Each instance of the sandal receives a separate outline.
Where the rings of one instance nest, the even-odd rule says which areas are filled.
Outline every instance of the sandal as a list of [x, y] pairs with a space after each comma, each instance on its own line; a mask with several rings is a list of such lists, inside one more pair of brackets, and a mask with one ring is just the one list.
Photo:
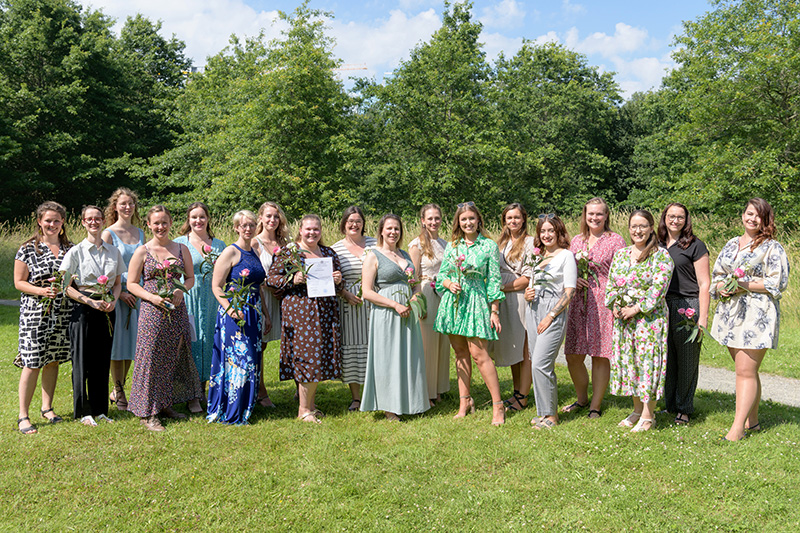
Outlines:
[[[590, 409], [588, 415], [587, 415], [589, 419], [596, 419], [601, 417], [602, 415], [602, 410]], [[592, 416], [595, 415], [597, 416]]]
[[467, 400], [469, 406], [466, 412], [463, 414], [460, 413], [460, 405], [459, 408], [459, 412], [452, 418], [456, 419], [465, 417], [469, 414], [475, 414], [475, 404], [470, 394], [465, 396], [459, 396], [460, 400]]
[[348, 409], [349, 412], [355, 412], [359, 411], [361, 402], [359, 399], [353, 399]]
[[312, 423], [321, 424], [321, 422], [317, 417], [314, 411], [310, 411], [298, 417], [298, 421], [299, 420], [303, 422], [308, 422]]
[[519, 390], [515, 389], [513, 390], [512, 396], [507, 399], [503, 402], [507, 407], [511, 405], [515, 400], [518, 394], [520, 394]]
[[753, 432], [757, 432], [762, 430], [760, 423], [761, 422], [759, 422], [752, 426], [750, 426], [745, 428], [747, 432], [748, 431]]
[[561, 409], [563, 413], [570, 413], [582, 410], [589, 407], [590, 403], [588, 402], [585, 404], [580, 404], [577, 400], [571, 404]]
[[276, 406], [269, 397], [270, 396], [266, 395], [257, 398], [257, 403], [261, 406], [267, 408], [273, 409], [277, 407]]
[[[31, 434], [38, 433], [38, 430], [30, 422], [30, 420], [28, 416], [18, 419], [17, 423], [18, 425], [18, 431], [23, 434]], [[19, 426], [23, 421], [27, 421], [31, 424], [23, 428], [20, 428]]]
[[674, 420], [674, 423], [678, 425], [688, 425], [689, 423], [690, 418], [688, 414], [682, 413], [678, 413]]
[[80, 420], [80, 423], [86, 426], [90, 426], [94, 427], [98, 425], [94, 418], [90, 415], [85, 415], [87, 416], [83, 416]]
[[[631, 430], [631, 432], [642, 432], [651, 430], [655, 425], [655, 418], [640, 418], [638, 422]], [[648, 424], [647, 428], [644, 424]]]
[[60, 423], [58, 422], [63, 422], [63, 418], [59, 416], [54, 413], [54, 417], [47, 417], [46, 414], [54, 411], [55, 410], [51, 407], [50, 409], [45, 410], [41, 410], [41, 413], [42, 417], [49, 421], [48, 422], [48, 423], [53, 424]]
[[504, 402], [503, 400], [500, 400], [496, 402], [492, 402], [493, 407], [493, 409], [496, 404], [502, 408], [501, 412], [502, 416], [502, 419], [496, 420], [494, 418], [494, 414], [493, 416], [492, 425], [495, 426], [500, 426], [505, 424], [505, 414], [506, 410], [503, 406]]
[[543, 430], [545, 429], [549, 430], [554, 428], [558, 424], [543, 416], [537, 423], [533, 425], [533, 429], [539, 430]]
[[521, 411], [527, 407], [527, 401], [525, 405], [520, 402], [523, 400], [527, 400], [528, 395], [523, 395], [518, 391], [515, 390], [512, 399], [507, 400], [504, 402], [506, 406], [506, 411]]
[[632, 412], [630, 415], [618, 423], [618, 427], [629, 428], [633, 428], [635, 425], [637, 420], [640, 419], [641, 415], [640, 413]]

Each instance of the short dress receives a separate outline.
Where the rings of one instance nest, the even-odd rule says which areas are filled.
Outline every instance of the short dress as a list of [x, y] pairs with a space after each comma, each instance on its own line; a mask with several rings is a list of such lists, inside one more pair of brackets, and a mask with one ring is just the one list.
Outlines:
[[[166, 408], [176, 404], [200, 398], [202, 393], [197, 371], [191, 353], [188, 317], [185, 300], [173, 310], [164, 310], [146, 301], [141, 302], [138, 326], [138, 338], [132, 380], [131, 394], [129, 398], [129, 410], [140, 418], [156, 415]], [[155, 274], [158, 263], [147, 250], [144, 260], [141, 282], [144, 289], [154, 294], [157, 292], [157, 282]], [[179, 268], [184, 268], [182, 250], [177, 259]]]
[[[373, 304], [370, 311], [369, 332], [369, 347], [365, 381], [360, 411], [384, 411], [400, 415], [422, 413], [430, 408], [421, 333], [417, 316], [412, 310], [408, 317], [401, 317], [394, 309]], [[377, 258], [377, 272], [374, 289], [383, 297], [402, 303], [411, 297], [412, 291], [405, 272], [401, 267], [378, 251], [373, 250]], [[405, 251], [399, 250], [409, 266], [414, 268], [410, 257]]]
[[[69, 361], [71, 357], [68, 330], [73, 303], [63, 292], [57, 295], [49, 312], [45, 315], [42, 297], [21, 293], [20, 300], [19, 336], [18, 353], [13, 364], [21, 368], [41, 368], [53, 362], [60, 363]], [[57, 258], [47, 245], [39, 242], [37, 255], [34, 243], [30, 241], [23, 244], [15, 255], [15, 259], [26, 264], [28, 269], [28, 282], [39, 287], [48, 285], [47, 280], [57, 272], [67, 250], [62, 245]]]
[[[370, 305], [367, 301], [358, 306], [352, 306], [342, 298], [339, 303], [342, 340], [341, 380], [345, 383], [364, 383], [367, 361], [368, 339], [368, 321], [370, 313]], [[345, 288], [356, 295], [360, 288], [360, 282], [364, 257], [357, 257], [347, 249], [343, 239], [332, 245], [340, 261]], [[365, 237], [365, 248], [374, 247], [377, 241], [372, 237]]]
[[566, 332], [564, 348], [564, 354], [585, 355], [610, 359], [612, 352], [612, 343], [613, 315], [604, 303], [609, 271], [615, 253], [626, 246], [624, 237], [612, 232], [604, 232], [590, 249], [582, 235], [575, 236], [571, 241], [570, 250], [573, 254], [588, 250], [588, 258], [600, 265], [596, 271], [598, 278], [597, 282], [591, 274], [588, 279], [589, 289], [577, 289], [568, 309]]
[[[116, 311], [111, 356], [111, 361], [126, 360], [133, 360], [135, 354], [138, 325], [138, 317], [140, 302], [137, 298], [135, 307], [132, 308], [120, 300], [116, 306]], [[112, 239], [111, 244], [121, 252], [124, 262], [125, 272], [122, 276], [122, 291], [127, 292], [126, 286], [128, 274], [127, 272], [130, 261], [136, 249], [145, 242], [143, 230], [137, 228], [139, 232], [139, 241], [134, 244], [126, 244], [117, 236], [113, 230], [106, 228]]]
[[429, 398], [434, 399], [440, 394], [450, 391], [449, 369], [450, 365], [450, 346], [448, 337], [434, 330], [434, 324], [436, 319], [441, 298], [435, 289], [435, 281], [443, 259], [446, 241], [440, 238], [431, 241], [433, 257], [429, 257], [422, 252], [419, 236], [409, 243], [409, 249], [416, 247], [420, 250], [421, 258], [421, 292], [426, 297], [427, 313], [425, 317], [419, 321], [425, 355], [426, 374]]
[[[192, 258], [195, 284], [184, 297], [188, 313], [193, 320], [196, 336], [196, 340], [192, 342], [192, 355], [201, 382], [207, 382], [211, 373], [211, 363], [218, 304], [212, 289], [213, 267], [207, 263], [203, 264], [204, 257], [189, 241], [188, 236], [177, 237], [174, 242], [185, 245], [189, 249]], [[218, 254], [224, 250], [226, 244], [221, 240], [213, 237], [211, 245], [212, 251]]]
[[745, 272], [740, 281], [763, 281], [767, 293], [753, 292], [740, 292], [727, 299], [718, 303], [710, 333], [717, 342], [730, 348], [753, 349], [776, 348], [778, 344], [778, 338], [780, 322], [780, 300], [788, 285], [790, 269], [786, 252], [780, 243], [774, 240], [765, 240], [751, 252], [750, 245], [739, 250], [739, 237], [735, 237], [726, 243], [716, 260], [713, 270], [710, 291], [712, 296], [719, 298], [716, 285], [739, 267]]
[[[505, 299], [499, 306], [501, 330], [498, 340], [491, 343], [489, 349], [497, 366], [511, 366], [522, 361], [524, 355], [523, 350], [527, 333], [525, 323], [527, 303], [524, 298], [525, 287], [520, 290], [512, 292], [505, 292]], [[523, 276], [530, 278], [532, 274], [530, 266], [525, 266], [525, 262], [533, 255], [534, 239], [531, 235], [525, 238], [523, 250], [520, 257], [513, 261], [508, 257], [513, 246], [511, 241], [505, 244], [500, 256], [500, 269], [502, 284], [506, 285]]]
[[[452, 242], [447, 244], [436, 283], [437, 290], [442, 296], [434, 327], [439, 333], [493, 340], [498, 340], [497, 332], [491, 327], [490, 316], [490, 302], [504, 300], [505, 296], [501, 289], [501, 277], [499, 267], [499, 253], [497, 243], [479, 234], [474, 243], [468, 246], [462, 237], [454, 246]], [[442, 285], [445, 279], [461, 283], [462, 289], [460, 295], [456, 295]], [[458, 274], [458, 259], [463, 255], [464, 259], [461, 265], [462, 271], [472, 272]]]
[[[270, 331], [262, 338], [265, 349], [268, 342], [280, 340], [281, 330], [280, 302], [271, 291], [266, 291], [266, 307], [269, 314], [271, 325]], [[271, 266], [273, 261], [273, 250], [268, 250], [262, 241], [256, 237], [259, 247], [259, 258], [265, 272], [269, 272]]]
[[[315, 298], [308, 298], [306, 283], [295, 285], [290, 277], [286, 277], [287, 268], [286, 263], [291, 255], [284, 246], [275, 256], [267, 277], [267, 284], [277, 290], [276, 296], [281, 300], [281, 332], [279, 377], [281, 381], [293, 380], [299, 383], [318, 382], [340, 378], [341, 342], [338, 299], [336, 296]], [[339, 260], [335, 252], [329, 247], [320, 246], [321, 257], [331, 257], [333, 261], [333, 271], [340, 270]]]

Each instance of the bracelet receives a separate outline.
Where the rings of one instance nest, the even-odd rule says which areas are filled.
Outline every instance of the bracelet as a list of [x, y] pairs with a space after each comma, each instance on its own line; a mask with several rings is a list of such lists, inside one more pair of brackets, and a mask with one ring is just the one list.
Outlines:
[[552, 318], [550, 319], [554, 319], [558, 316], [552, 311], [548, 313], [548, 317], [549, 316]]
[[498, 317], [500, 314], [499, 310], [493, 310], [495, 309], [491, 310], [491, 314], [496, 314]]

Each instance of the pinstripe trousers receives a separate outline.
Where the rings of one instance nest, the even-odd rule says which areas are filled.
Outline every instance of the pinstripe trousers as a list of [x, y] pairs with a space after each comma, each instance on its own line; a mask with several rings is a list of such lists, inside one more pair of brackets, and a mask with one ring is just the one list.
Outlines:
[[667, 343], [668, 347], [665, 386], [666, 410], [671, 413], [683, 413], [691, 415], [694, 411], [693, 401], [697, 385], [701, 346], [701, 342], [685, 343], [691, 332], [684, 330], [678, 330], [678, 323], [686, 318], [678, 314], [678, 309], [691, 307], [699, 313], [699, 298], [686, 298], [668, 295], [666, 299], [669, 315], [669, 326]]

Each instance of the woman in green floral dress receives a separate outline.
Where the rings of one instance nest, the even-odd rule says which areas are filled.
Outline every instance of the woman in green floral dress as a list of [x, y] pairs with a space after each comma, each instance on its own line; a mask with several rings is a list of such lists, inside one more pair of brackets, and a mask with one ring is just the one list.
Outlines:
[[451, 242], [447, 244], [436, 283], [436, 291], [443, 294], [438, 310], [434, 330], [448, 335], [455, 354], [460, 400], [459, 413], [453, 418], [460, 418], [475, 410], [470, 391], [472, 364], [470, 357], [474, 360], [490, 392], [493, 404], [492, 425], [502, 425], [505, 420], [497, 373], [494, 364], [487, 351], [489, 340], [497, 340], [500, 331], [499, 304], [505, 297], [501, 289], [501, 277], [499, 267], [499, 251], [496, 243], [482, 234], [484, 226], [481, 214], [472, 202], [459, 204], [453, 221]]

